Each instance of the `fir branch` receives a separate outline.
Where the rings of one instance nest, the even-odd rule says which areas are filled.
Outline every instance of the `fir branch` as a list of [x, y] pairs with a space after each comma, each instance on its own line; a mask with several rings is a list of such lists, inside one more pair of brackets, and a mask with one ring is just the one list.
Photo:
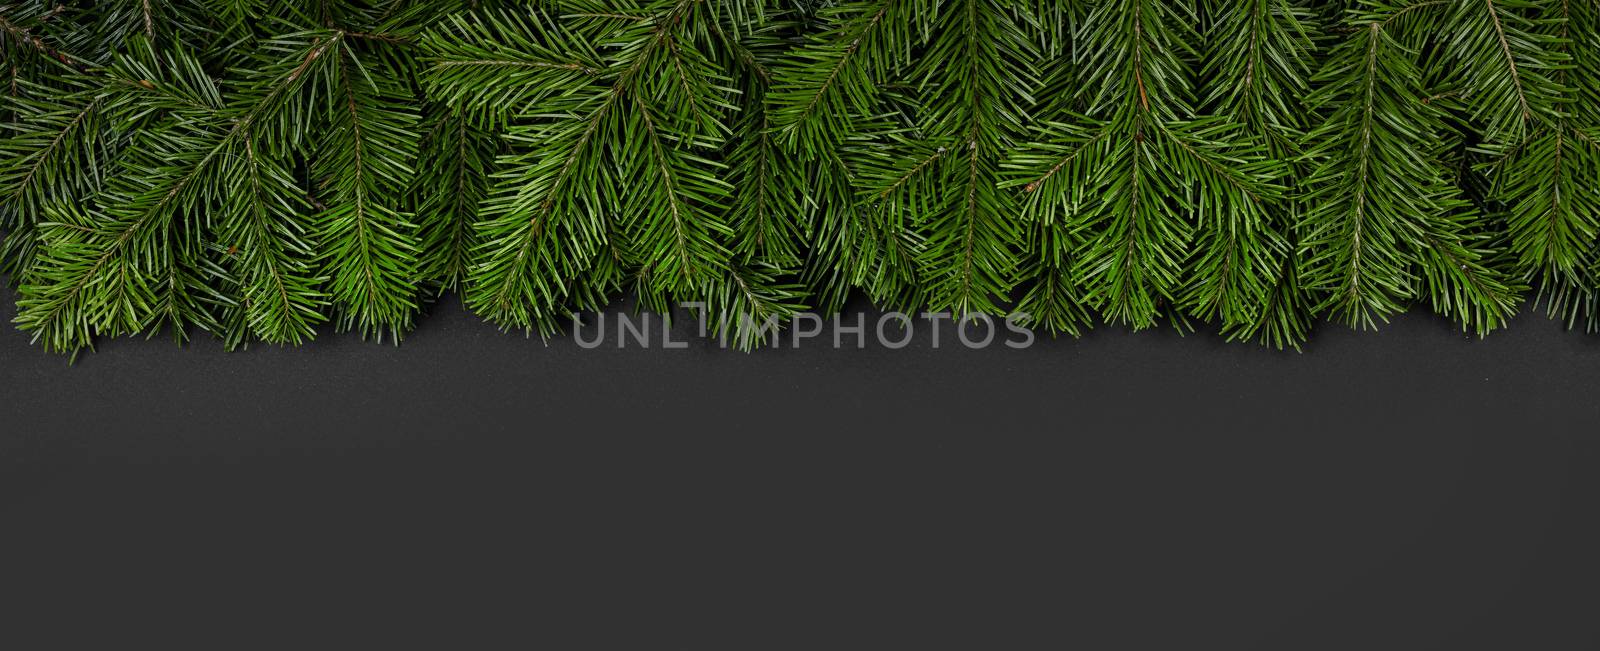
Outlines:
[[769, 97], [776, 107], [772, 118], [786, 146], [805, 154], [838, 143], [854, 130], [854, 122], [874, 114], [880, 84], [911, 61], [910, 54], [939, 17], [939, 3], [932, 0], [873, 0], [841, 3], [822, 10], [819, 17], [831, 27], [801, 48], [774, 74], [778, 80]]
[[168, 329], [179, 339], [200, 328], [228, 344], [306, 342], [324, 321], [399, 337], [426, 293], [457, 289], [471, 310], [504, 327], [555, 332], [573, 310], [600, 309], [627, 290], [647, 309], [705, 301], [707, 327], [741, 347], [759, 346], [805, 305], [836, 311], [857, 291], [886, 309], [1021, 312], [1037, 327], [1078, 335], [1097, 317], [1136, 327], [1209, 321], [1230, 338], [1297, 347], [1320, 316], [1368, 327], [1421, 302], [1479, 335], [1502, 325], [1529, 291], [1569, 322], [1600, 320], [1600, 5], [1590, 0], [1098, 0], [1089, 4], [1008, 0], [861, 0], [799, 4], [770, 0], [564, 0], [529, 4], [320, 0], [279, 6], [255, 0], [114, 1], [89, 11], [42, 2], [0, 7], [0, 231], [0, 266], [21, 284], [18, 324], [51, 350], [79, 351], [101, 337]]
[[94, 334], [115, 335], [141, 331], [159, 315], [164, 315], [178, 336], [190, 322], [213, 329], [220, 327], [211, 313], [191, 297], [189, 284], [200, 282], [193, 271], [179, 268], [183, 262], [193, 264], [200, 253], [202, 228], [178, 228], [184, 236], [176, 242], [169, 233], [175, 220], [205, 211], [199, 209], [222, 195], [214, 189], [228, 184], [223, 170], [240, 140], [264, 114], [279, 106], [283, 95], [298, 87], [305, 66], [333, 43], [329, 41], [308, 46], [296, 58], [304, 62], [288, 71], [281, 67], [269, 89], [237, 108], [196, 117], [169, 107], [168, 128], [138, 137], [121, 163], [127, 174], [116, 176], [104, 195], [105, 214], [57, 210], [57, 220], [41, 225], [41, 260], [23, 276], [17, 324], [52, 350], [77, 350], [89, 345]]
[[1311, 99], [1313, 106], [1335, 106], [1328, 121], [1309, 136], [1315, 144], [1310, 155], [1321, 162], [1308, 182], [1313, 188], [1302, 250], [1305, 257], [1305, 283], [1324, 297], [1318, 306], [1351, 323], [1370, 327], [1425, 291], [1434, 308], [1482, 334], [1502, 324], [1516, 304], [1516, 285], [1505, 278], [1505, 269], [1481, 248], [1484, 220], [1462, 197], [1434, 156], [1443, 128], [1435, 108], [1425, 103], [1413, 57], [1392, 39], [1376, 19], [1339, 46], [1317, 79], [1325, 84]]
[[[1233, 224], [1226, 231], [1211, 230], [1201, 235], [1228, 242], [1204, 248], [1212, 259], [1222, 258], [1222, 263], [1202, 261], [1200, 267], [1226, 268], [1231, 272], [1213, 275], [1212, 292], [1199, 291], [1206, 285], [1195, 284], [1188, 302], [1202, 308], [1194, 314], [1225, 313], [1221, 329], [1232, 339], [1257, 337], [1273, 347], [1298, 346], [1310, 330], [1311, 310], [1296, 271], [1295, 242], [1304, 166], [1297, 161], [1308, 119], [1301, 101], [1309, 91], [1310, 70], [1317, 59], [1315, 13], [1297, 0], [1246, 0], [1244, 11], [1233, 10], [1239, 5], [1230, 1], [1218, 2], [1211, 12], [1219, 18], [1208, 31], [1208, 55], [1202, 75], [1213, 82], [1206, 88], [1206, 104], [1244, 129], [1238, 139], [1257, 144], [1266, 161], [1278, 161], [1262, 179], [1284, 185], [1283, 195], [1267, 201], [1251, 201], [1249, 221]], [[1251, 301], [1238, 301], [1241, 296], [1253, 296]], [[1241, 274], [1230, 273], [1235, 269], [1247, 270]], [[1238, 257], [1250, 261], [1240, 266]], [[1243, 281], [1230, 283], [1228, 277]]]
[[429, 96], [461, 110], [499, 122], [530, 107], [543, 98], [561, 93], [602, 73], [599, 53], [564, 27], [560, 21], [535, 8], [527, 12], [492, 11], [450, 16], [443, 26], [427, 31], [421, 38], [422, 82]]
[[1323, 296], [1317, 307], [1356, 325], [1369, 326], [1401, 309], [1414, 290], [1410, 267], [1414, 264], [1419, 214], [1442, 211], [1435, 202], [1442, 191], [1439, 172], [1429, 160], [1409, 156], [1406, 150], [1427, 145], [1413, 134], [1425, 134], [1429, 125], [1413, 83], [1418, 74], [1408, 57], [1386, 33], [1381, 22], [1372, 21], [1338, 46], [1316, 80], [1323, 85], [1310, 100], [1311, 104], [1332, 109], [1325, 124], [1309, 136], [1316, 148], [1312, 156], [1322, 161], [1307, 182], [1313, 189], [1308, 197], [1311, 206], [1305, 216], [1307, 237], [1302, 243], [1305, 283]]
[[420, 277], [452, 290], [461, 289], [469, 271], [473, 252], [480, 241], [475, 230], [480, 204], [487, 196], [497, 154], [501, 149], [495, 134], [474, 126], [463, 112], [435, 104], [421, 148], [412, 195], [419, 226]]
[[1588, 132], [1600, 126], [1600, 108], [1594, 105], [1600, 97], [1600, 54], [1595, 46], [1600, 18], [1600, 4], [1577, 0], [1563, 0], [1543, 9], [1543, 20], [1554, 25], [1553, 35], [1559, 49], [1553, 55], [1565, 55], [1571, 63], [1551, 73], [1551, 81], [1565, 89], [1563, 114], [1535, 127], [1522, 141], [1510, 146], [1485, 146], [1485, 153], [1497, 157], [1489, 166], [1497, 196], [1509, 205], [1507, 227], [1518, 267], [1526, 277], [1541, 279], [1540, 298], [1547, 301], [1550, 313], [1563, 315], [1570, 321], [1594, 305], [1592, 271], [1600, 268], [1600, 254], [1595, 237], [1600, 230], [1600, 197], [1594, 192], [1592, 179], [1600, 175], [1600, 144]]
[[762, 265], [750, 266], [735, 265], [729, 268], [725, 277], [705, 294], [704, 319], [708, 332], [726, 345], [730, 345], [740, 350], [749, 350], [766, 343], [775, 343], [782, 325], [806, 308], [804, 286], [780, 281], [781, 270]]
[[[715, 275], [727, 252], [703, 234], [727, 231], [725, 226], [687, 222], [693, 202], [726, 193], [720, 182], [686, 166], [695, 161], [668, 149], [666, 140], [693, 145], [697, 136], [708, 136], [724, 130], [719, 126], [695, 133], [704, 122], [668, 112], [655, 114], [643, 97], [664, 97], [664, 104], [677, 108], [705, 98], [684, 98], [674, 90], [686, 88], [683, 78], [640, 88], [643, 76], [684, 60], [666, 49], [679, 47], [674, 35], [693, 21], [685, 20], [695, 3], [679, 2], [660, 7], [659, 14], [610, 37], [626, 45], [611, 65], [610, 83], [582, 95], [570, 93], [542, 98], [533, 115], [562, 116], [511, 129], [506, 136], [513, 141], [540, 142], [550, 154], [504, 158], [502, 180], [485, 205], [485, 253], [475, 267], [472, 281], [481, 291], [468, 297], [469, 305], [504, 325], [553, 329], [570, 278], [598, 253], [610, 228], [594, 217], [605, 214], [608, 208], [591, 203], [603, 193], [624, 205], [624, 217], [633, 224], [631, 235], [645, 239], [644, 257], [653, 265], [665, 265], [657, 289], [681, 289]], [[595, 142], [598, 134], [614, 131], [636, 135], [614, 144], [637, 148], [619, 151], [606, 160], [607, 151]], [[646, 183], [646, 191], [617, 196], [606, 184], [611, 181]], [[675, 118], [672, 125], [659, 124], [664, 115]], [[686, 187], [697, 196], [693, 199], [680, 193]], [[706, 106], [695, 105], [692, 111], [707, 112]], [[628, 107], [647, 109], [622, 113]]]
[[1038, 80], [1026, 71], [1026, 62], [1037, 59], [1037, 52], [1019, 23], [1016, 4], [996, 0], [965, 0], [946, 9], [925, 61], [956, 61], [959, 65], [944, 65], [936, 72], [929, 66], [912, 72], [937, 91], [927, 104], [920, 130], [952, 149], [937, 171], [945, 192], [935, 191], [943, 200], [922, 216], [918, 227], [926, 233], [919, 259], [926, 279], [929, 304], [935, 308], [965, 312], [1002, 312], [1000, 304], [1010, 293], [1021, 234], [1013, 217], [1017, 212], [1012, 194], [998, 191], [1000, 159], [1024, 130], [1029, 118], [1016, 108], [1034, 103], [1025, 90], [1037, 86]]
[[241, 156], [233, 161], [244, 168], [240, 173], [245, 180], [243, 200], [233, 205], [240, 213], [225, 219], [218, 235], [220, 242], [227, 243], [224, 256], [236, 265], [242, 296], [240, 308], [250, 333], [264, 342], [298, 344], [314, 337], [314, 326], [326, 320], [323, 310], [328, 296], [319, 288], [328, 279], [313, 275], [311, 264], [316, 248], [309, 236], [312, 228], [304, 217], [295, 184], [288, 170], [261, 155], [249, 134], [244, 134]]
[[1076, 335], [1090, 323], [1083, 289], [1074, 278], [1077, 253], [1085, 244], [1070, 226], [1100, 184], [1107, 143], [1115, 131], [1084, 116], [1071, 116], [1073, 121], [1046, 123], [1034, 140], [1015, 149], [1005, 164], [1007, 177], [1001, 187], [1019, 187], [1025, 195], [1021, 212], [1029, 222], [1025, 255], [1019, 263], [1018, 279], [1027, 289], [1017, 304], [1017, 313], [1027, 315], [1028, 324], [1041, 324], [1053, 332]]
[[[61, 64], [83, 71], [87, 68], [86, 60], [82, 57], [72, 54], [48, 42], [44, 37], [32, 33], [31, 29], [0, 11], [0, 52], [24, 52], [47, 57]], [[9, 9], [9, 7], [0, 7], [0, 9]]]
[[746, 105], [733, 140], [736, 144], [728, 156], [728, 178], [734, 190], [729, 218], [735, 258], [747, 263], [758, 260], [767, 261], [780, 268], [795, 268], [802, 262], [807, 233], [801, 217], [808, 213], [801, 202], [805, 193], [802, 173], [777, 143], [771, 129], [765, 102], [758, 96], [754, 103]]
[[7, 125], [16, 135], [0, 141], [0, 187], [6, 188], [5, 200], [0, 203], [13, 213], [23, 217], [21, 224], [31, 223], [46, 202], [60, 190], [62, 200], [77, 197], [97, 189], [102, 176], [99, 163], [101, 151], [105, 148], [101, 127], [106, 97], [91, 90], [82, 89], [74, 93], [67, 93], [64, 101], [50, 101], [45, 99], [54, 93], [36, 93], [42, 98], [35, 100], [16, 98], [9, 104], [17, 113], [15, 126]]
[[1468, 90], [1466, 97], [1474, 118], [1484, 123], [1483, 138], [1490, 142], [1517, 142], [1539, 123], [1560, 118], [1567, 93], [1565, 87], [1551, 76], [1566, 66], [1565, 39], [1557, 35], [1565, 20], [1541, 17], [1538, 10], [1551, 3], [1528, 0], [1459, 0], [1453, 5], [1449, 23], [1451, 53], [1459, 63], [1461, 85]]
[[1185, 13], [1193, 14], [1189, 3], [1159, 3], [1146, 0], [1120, 0], [1099, 5], [1087, 16], [1082, 37], [1086, 40], [1082, 67], [1092, 73], [1079, 95], [1089, 106], [1089, 115], [1105, 123], [1109, 130], [1099, 172], [1089, 177], [1098, 188], [1084, 193], [1101, 196], [1099, 204], [1073, 214], [1070, 228], [1083, 234], [1084, 246], [1075, 257], [1074, 277], [1084, 288], [1084, 298], [1111, 319], [1138, 327], [1152, 326], [1164, 305], [1173, 303], [1180, 287], [1185, 254], [1195, 226], [1167, 203], [1168, 198], [1182, 192], [1170, 170], [1178, 166], [1170, 140], [1180, 136], [1173, 129], [1192, 116], [1191, 92], [1184, 80], [1188, 57]]
[[718, 241], [731, 231], [717, 217], [729, 193], [727, 185], [717, 177], [715, 164], [672, 147], [653, 106], [649, 105], [636, 93], [629, 93], [634, 105], [626, 124], [642, 133], [642, 149], [622, 153], [621, 159], [640, 161], [623, 178], [637, 182], [637, 191], [623, 200], [633, 228], [629, 239], [638, 247], [658, 291], [688, 291], [712, 281], [725, 268], [729, 254]]
[[408, 327], [413, 313], [418, 251], [416, 227], [401, 210], [400, 198], [410, 185], [416, 153], [415, 115], [404, 108], [405, 92], [391, 82], [370, 74], [343, 33], [331, 37], [336, 44], [327, 53], [332, 62], [324, 68], [330, 90], [326, 101], [330, 127], [317, 149], [322, 154], [314, 160], [312, 170], [332, 202], [317, 218], [317, 239], [324, 243], [323, 272], [330, 280], [329, 292], [335, 304], [344, 312], [346, 325], [355, 325], [370, 333], [391, 332], [397, 339]]

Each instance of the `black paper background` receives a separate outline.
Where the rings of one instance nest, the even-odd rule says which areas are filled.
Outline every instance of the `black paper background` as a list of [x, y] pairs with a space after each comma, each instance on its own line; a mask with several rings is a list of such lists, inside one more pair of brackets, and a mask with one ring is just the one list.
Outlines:
[[1532, 315], [1481, 342], [1426, 314], [1407, 315], [1374, 334], [1323, 325], [1303, 355], [1222, 342], [1212, 335], [1102, 328], [1081, 339], [1044, 340], [1027, 350], [930, 348], [924, 331], [908, 349], [834, 350], [822, 344], [746, 355], [698, 344], [687, 350], [580, 348], [570, 340], [504, 335], [446, 301], [398, 348], [330, 334], [307, 346], [228, 353], [207, 339], [177, 350], [167, 339], [110, 341], [72, 366], [0, 328], [0, 593], [13, 605], [0, 612], [0, 649], [74, 648], [89, 640], [219, 649], [266, 648], [845, 649], [1477, 650], [1594, 651], [1600, 645], [1600, 341]]

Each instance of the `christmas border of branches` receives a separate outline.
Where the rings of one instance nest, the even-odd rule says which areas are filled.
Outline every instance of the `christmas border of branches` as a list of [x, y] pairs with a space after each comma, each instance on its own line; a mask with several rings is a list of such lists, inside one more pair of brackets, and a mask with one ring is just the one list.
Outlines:
[[629, 293], [647, 310], [704, 301], [712, 330], [750, 347], [768, 334], [753, 325], [806, 310], [835, 311], [857, 292], [888, 309], [1023, 314], [1038, 328], [1075, 335], [1094, 323], [1215, 327], [1230, 338], [1298, 348], [1319, 318], [1370, 328], [1420, 302], [1480, 336], [1500, 327], [1527, 301], [1576, 326], [1600, 324], [1600, 0], [556, 0], [528, 3], [455, 0], [0, 0], [0, 230], [0, 262], [18, 290], [16, 324], [49, 350], [76, 352], [109, 335], [210, 332], [230, 345], [306, 342], [323, 323], [398, 340], [425, 303], [458, 291], [471, 311], [504, 328], [556, 333], [575, 312], [599, 309]]

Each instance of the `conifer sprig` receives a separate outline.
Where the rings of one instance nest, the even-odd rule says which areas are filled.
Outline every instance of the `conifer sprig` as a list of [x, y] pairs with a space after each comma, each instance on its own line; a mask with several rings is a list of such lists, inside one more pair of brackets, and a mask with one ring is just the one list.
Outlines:
[[763, 344], [800, 309], [838, 310], [856, 292], [887, 308], [1010, 315], [1052, 331], [1079, 334], [1098, 319], [1131, 326], [1211, 324], [1227, 337], [1297, 347], [1323, 317], [1366, 328], [1420, 304], [1480, 335], [1501, 326], [1530, 297], [1575, 324], [1600, 320], [1600, 4], [1587, 0], [804, 0], [352, 0], [123, 2], [0, 0], [0, 269], [19, 290], [17, 324], [50, 350], [76, 352], [109, 335], [210, 332], [230, 345], [305, 343], [326, 324], [397, 340], [440, 292], [459, 292], [468, 308], [503, 328], [556, 333], [575, 311], [600, 309], [626, 292], [650, 310], [700, 304], [708, 331], [744, 348]]

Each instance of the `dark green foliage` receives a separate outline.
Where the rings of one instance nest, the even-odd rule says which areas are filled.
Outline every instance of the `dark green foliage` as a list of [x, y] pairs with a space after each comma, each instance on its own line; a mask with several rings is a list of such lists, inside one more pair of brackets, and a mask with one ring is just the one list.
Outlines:
[[507, 2], [456, 0], [129, 0], [114, 2], [15, 0], [0, 6], [0, 268], [19, 289], [17, 324], [51, 350], [80, 351], [99, 337], [165, 331], [180, 339], [204, 330], [231, 344], [306, 342], [325, 323], [397, 340], [438, 292], [458, 292], [470, 309], [504, 328], [557, 332], [575, 311], [596, 309], [629, 292], [650, 309], [697, 303], [710, 332], [742, 347], [759, 345], [800, 309], [836, 310], [855, 291], [886, 307], [1014, 315], [1050, 331], [1077, 334], [1100, 319], [1137, 328], [1207, 322], [1229, 337], [1298, 347], [1319, 317], [1369, 328], [1421, 302], [1478, 335], [1502, 326], [1525, 299], [1594, 329], [1600, 320], [1600, 7], [1595, 0], [592, 0]]

